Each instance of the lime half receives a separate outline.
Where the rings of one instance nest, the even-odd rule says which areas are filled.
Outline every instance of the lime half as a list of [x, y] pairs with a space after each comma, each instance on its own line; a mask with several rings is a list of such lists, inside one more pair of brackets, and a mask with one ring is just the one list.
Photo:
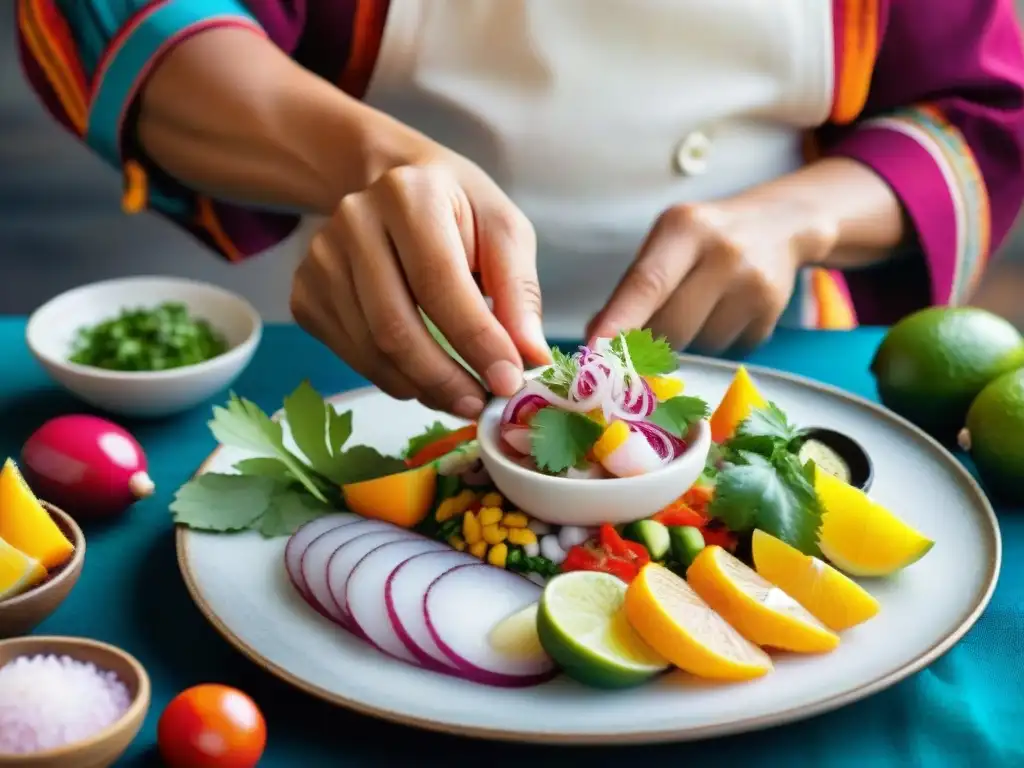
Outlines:
[[607, 689], [626, 688], [641, 684], [668, 668], [669, 664], [640, 638], [628, 623], [623, 606], [628, 586], [616, 577], [600, 572], [578, 571], [560, 575], [548, 582], [540, 601], [537, 617], [538, 636], [543, 647], [569, 677], [590, 686]]

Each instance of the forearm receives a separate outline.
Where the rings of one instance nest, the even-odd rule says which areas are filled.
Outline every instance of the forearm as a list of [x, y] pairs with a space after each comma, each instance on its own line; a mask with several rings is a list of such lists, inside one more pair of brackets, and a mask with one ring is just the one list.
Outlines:
[[341, 90], [299, 66], [269, 40], [249, 30], [222, 28], [203, 32], [176, 46], [155, 69], [141, 95], [137, 137], [146, 155], [170, 175], [189, 186], [217, 198], [327, 214], [345, 194], [362, 188], [386, 168], [403, 161], [410, 145], [402, 139], [416, 140], [414, 132], [344, 94]]

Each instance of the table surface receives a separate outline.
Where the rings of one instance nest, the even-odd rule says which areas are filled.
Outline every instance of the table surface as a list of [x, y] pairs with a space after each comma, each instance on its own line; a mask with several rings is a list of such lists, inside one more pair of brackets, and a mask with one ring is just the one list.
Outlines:
[[[1018, 766], [1024, 764], [1024, 741], [1018, 730], [1024, 707], [1024, 533], [1024, 515], [998, 509], [1004, 542], [1003, 572], [995, 596], [981, 620], [959, 645], [925, 670], [884, 693], [832, 713], [789, 726], [702, 743], [643, 747], [560, 748], [478, 742], [422, 732], [373, 720], [305, 697], [251, 664], [220, 637], [190, 601], [178, 571], [168, 505], [173, 493], [216, 445], [206, 426], [211, 406], [225, 398], [221, 396], [187, 414], [157, 422], [123, 422], [145, 446], [158, 492], [115, 523], [86, 529], [89, 545], [86, 567], [69, 600], [36, 632], [86, 636], [113, 643], [136, 655], [148, 670], [153, 682], [153, 702], [142, 731], [120, 766], [161, 765], [155, 747], [157, 718], [165, 705], [180, 690], [202, 682], [224, 682], [252, 694], [268, 718], [269, 741], [261, 766], [291, 767], [413, 765], [430, 755], [430, 765], [477, 765], [483, 757], [490, 765], [553, 766], [578, 758], [585, 765], [662, 764], [679, 758], [709, 763], [831, 767], [877, 766]], [[232, 388], [272, 412], [301, 378], [308, 378], [323, 394], [339, 392], [365, 383], [317, 343], [293, 326], [270, 326], [252, 364]], [[0, 454], [18, 456], [23, 441], [43, 420], [62, 413], [89, 411], [50, 382], [25, 348], [23, 319], [0, 319], [0, 415]], [[876, 328], [844, 333], [782, 332], [747, 361], [808, 376], [874, 399], [876, 393], [866, 366], [883, 333]]]

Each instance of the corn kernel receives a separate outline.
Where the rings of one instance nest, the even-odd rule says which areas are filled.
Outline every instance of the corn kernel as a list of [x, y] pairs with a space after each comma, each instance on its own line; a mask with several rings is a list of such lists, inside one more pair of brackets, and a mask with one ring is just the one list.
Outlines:
[[482, 526], [482, 538], [489, 544], [496, 545], [504, 541], [508, 535], [508, 530], [496, 524]]
[[483, 559], [488, 549], [488, 545], [486, 541], [481, 540], [469, 545], [468, 550], [471, 555], [480, 559]]
[[464, 551], [466, 548], [466, 541], [461, 537], [456, 535], [452, 536], [448, 539], [448, 544], [454, 549], [458, 551]]
[[529, 520], [528, 516], [521, 512], [507, 512], [502, 519], [502, 523], [505, 527], [512, 528], [525, 528], [528, 526]]
[[500, 508], [493, 506], [483, 506], [478, 513], [478, 518], [481, 525], [485, 527], [499, 523], [502, 519], [502, 512]]
[[490, 492], [481, 497], [481, 505], [485, 507], [495, 507], [500, 508], [504, 501], [503, 497], [498, 492]]
[[489, 564], [501, 568], [505, 568], [508, 554], [508, 549], [507, 545], [503, 543], [499, 543], [491, 548], [488, 553], [487, 560]]
[[533, 532], [527, 528], [513, 528], [508, 530], [508, 539], [509, 543], [522, 546], [537, 542], [537, 537]]
[[472, 512], [468, 512], [463, 516], [462, 527], [462, 535], [466, 542], [471, 545], [481, 541], [482, 532], [480, 523], [476, 515]]
[[472, 491], [468, 489], [463, 489], [460, 493], [441, 502], [435, 515], [435, 519], [439, 522], [444, 522], [465, 513], [476, 500], [476, 494]]

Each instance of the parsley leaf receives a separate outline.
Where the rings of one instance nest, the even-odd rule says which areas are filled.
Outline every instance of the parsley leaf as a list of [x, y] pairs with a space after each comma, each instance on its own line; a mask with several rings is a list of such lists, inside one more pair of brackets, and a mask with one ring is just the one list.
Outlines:
[[410, 439], [402, 455], [407, 458], [413, 456], [428, 445], [451, 433], [453, 430], [447, 427], [439, 421], [435, 421], [432, 425], [428, 426], [424, 432]]
[[572, 355], [567, 355], [557, 347], [552, 347], [551, 351], [553, 360], [552, 364], [541, 373], [540, 379], [552, 392], [562, 397], [568, 397], [569, 388], [578, 371], [578, 364]]
[[220, 532], [238, 531], [246, 529], [264, 515], [280, 485], [271, 478], [248, 475], [235, 475], [207, 473], [194, 478], [179, 488], [170, 506], [175, 523], [201, 530]]
[[307, 381], [303, 381], [296, 390], [284, 399], [284, 409], [293, 440], [316, 472], [335, 481], [338, 473], [337, 454], [351, 434], [352, 412], [338, 413]]
[[693, 425], [702, 419], [707, 418], [710, 413], [708, 405], [703, 399], [691, 396], [678, 396], [659, 403], [653, 414], [649, 417], [649, 421], [661, 427], [674, 436], [681, 438], [685, 436]]
[[404, 471], [408, 468], [402, 459], [383, 455], [371, 447], [359, 445], [346, 450], [342, 455], [338, 465], [339, 470], [337, 482], [341, 485], [361, 482]]
[[242, 475], [256, 476], [270, 478], [280, 482], [292, 482], [296, 479], [290, 474], [287, 467], [277, 459], [260, 457], [241, 460], [234, 465], [234, 469]]
[[305, 523], [328, 513], [333, 509], [306, 494], [282, 487], [272, 497], [257, 526], [261, 534], [267, 538], [282, 536], [289, 536]]
[[680, 365], [676, 354], [665, 337], [654, 338], [650, 329], [635, 329], [618, 335], [611, 343], [611, 351], [626, 363], [622, 348], [624, 343], [634, 370], [641, 376], [663, 375], [676, 371]]
[[741, 533], [758, 527], [809, 555], [819, 555], [818, 538], [822, 514], [820, 502], [797, 457], [784, 451], [776, 451], [771, 458], [753, 452], [737, 451], [733, 463], [728, 464], [717, 474], [715, 495], [709, 506], [709, 514], [723, 522], [731, 530]]
[[602, 429], [598, 423], [579, 413], [569, 412], [552, 407], [547, 407], [538, 411], [531, 420], [530, 431], [532, 455], [540, 470], [555, 473], [559, 473], [578, 464], [601, 435]]
[[790, 423], [786, 415], [775, 403], [770, 402], [763, 407], [755, 408], [738, 426], [735, 434], [728, 442], [728, 447], [733, 450], [744, 450], [758, 453], [770, 457], [777, 446], [790, 450], [791, 446], [805, 435], [805, 430], [799, 429]]
[[226, 407], [214, 406], [214, 417], [208, 424], [214, 436], [222, 445], [241, 449], [264, 456], [275, 457], [284, 464], [295, 479], [305, 487], [317, 499], [326, 503], [326, 498], [306, 470], [300, 460], [284, 447], [282, 425], [270, 419], [256, 404], [232, 394]]
[[482, 378], [465, 360], [454, 348], [434, 322], [426, 315], [421, 308], [420, 313], [421, 317], [431, 336], [438, 345], [456, 362], [478, 381], [482, 385], [484, 385]]

